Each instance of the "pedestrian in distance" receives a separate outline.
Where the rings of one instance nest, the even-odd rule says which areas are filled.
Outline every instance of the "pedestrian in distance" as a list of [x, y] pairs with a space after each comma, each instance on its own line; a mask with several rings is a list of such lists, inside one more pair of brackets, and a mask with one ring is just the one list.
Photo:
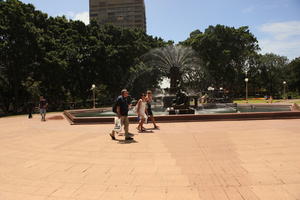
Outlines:
[[41, 117], [41, 121], [46, 121], [46, 113], [48, 105], [47, 101], [46, 100], [43, 96], [40, 96], [39, 108], [40, 110]]
[[30, 119], [33, 117], [32, 114], [34, 111], [35, 106], [33, 102], [31, 101], [29, 101], [27, 105], [28, 117]]

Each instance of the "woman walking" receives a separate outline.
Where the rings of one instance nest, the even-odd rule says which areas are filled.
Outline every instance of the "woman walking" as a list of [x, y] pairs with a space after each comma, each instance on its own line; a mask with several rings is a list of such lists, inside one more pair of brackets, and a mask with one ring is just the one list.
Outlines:
[[146, 128], [142, 125], [144, 124], [146, 119], [147, 119], [147, 115], [146, 112], [147, 114], [146, 103], [147, 103], [146, 100], [146, 95], [143, 93], [137, 104], [137, 109], [136, 109], [139, 119], [139, 124], [137, 128], [140, 132], [142, 132], [146, 131]]
[[155, 129], [157, 129], [160, 127], [158, 126], [157, 126], [155, 121], [151, 106], [151, 103], [153, 99], [152, 93], [149, 89], [147, 92], [146, 100], [147, 104], [147, 113], [151, 120], [153, 124]]

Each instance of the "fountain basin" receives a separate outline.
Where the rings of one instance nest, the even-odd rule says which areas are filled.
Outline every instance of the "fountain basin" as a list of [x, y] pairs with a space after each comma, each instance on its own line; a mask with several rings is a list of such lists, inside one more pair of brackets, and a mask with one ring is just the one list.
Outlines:
[[[241, 105], [237, 105], [237, 109], [232, 108], [228, 109], [221, 108], [211, 109], [197, 109], [195, 114], [186, 114], [168, 115], [168, 112], [154, 112], [155, 117], [156, 121], [161, 122], [176, 122], [199, 121], [215, 121], [238, 120], [254, 120], [277, 119], [295, 119], [300, 118], [300, 111], [293, 108], [293, 104], [243, 104]], [[109, 123], [113, 123], [115, 114], [107, 109], [90, 109], [86, 110], [68, 110], [64, 111], [64, 114], [71, 124], [94, 124]], [[129, 113], [129, 120], [133, 123], [137, 123], [137, 116], [133, 113]]]

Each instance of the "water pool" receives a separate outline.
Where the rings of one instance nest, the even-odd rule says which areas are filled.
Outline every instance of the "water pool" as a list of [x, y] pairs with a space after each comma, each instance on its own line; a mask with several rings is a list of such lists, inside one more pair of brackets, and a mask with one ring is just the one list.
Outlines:
[[[232, 107], [228, 106], [223, 107], [195, 109], [195, 114], [208, 114], [229, 113], [246, 113], [251, 112], [249, 113], [258, 112], [280, 112], [291, 111], [291, 110], [290, 106], [286, 105], [237, 105], [236, 107]], [[116, 115], [112, 111], [108, 111], [98, 110], [96, 111], [82, 112], [74, 113], [75, 118], [76, 117], [111, 117]], [[155, 116], [162, 116], [169, 115], [168, 110], [161, 107], [159, 108], [160, 107], [152, 109]], [[136, 116], [136, 112], [135, 114], [131, 109], [128, 114], [130, 116]]]

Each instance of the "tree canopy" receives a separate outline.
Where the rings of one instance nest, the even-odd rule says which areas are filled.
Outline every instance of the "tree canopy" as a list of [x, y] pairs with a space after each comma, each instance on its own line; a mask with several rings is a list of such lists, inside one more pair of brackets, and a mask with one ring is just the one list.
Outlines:
[[[64, 17], [50, 17], [30, 4], [25, 4], [17, 0], [0, 0], [0, 109], [5, 113], [18, 113], [24, 111], [27, 102], [37, 101], [40, 94], [48, 99], [51, 110], [59, 110], [67, 108], [69, 104], [76, 103], [78, 107], [90, 107], [92, 94], [91, 88], [92, 84], [96, 85], [96, 93], [98, 106], [109, 105], [122, 88], [128, 88], [133, 96], [137, 96], [146, 89], [156, 89], [164, 76], [172, 79], [172, 87], [177, 87], [178, 80], [181, 87], [190, 88], [197, 92], [206, 91], [209, 86], [226, 88], [235, 97], [243, 96], [244, 90], [244, 78], [249, 77], [250, 95], [263, 94], [278, 96], [282, 95], [282, 82], [286, 80], [289, 92], [300, 93], [300, 61], [298, 57], [290, 63], [286, 57], [273, 54], [259, 55], [259, 48], [257, 40], [247, 27], [234, 28], [222, 25], [210, 26], [203, 32], [196, 30], [190, 33], [190, 37], [179, 43], [185, 47], [180, 47], [172, 42], [148, 35], [143, 30], [120, 28], [110, 25], [100, 25], [93, 21], [87, 25], [80, 21], [69, 20]], [[159, 57], [163, 51], [176, 53], [180, 56], [193, 55], [187, 62], [181, 65], [170, 64], [163, 67], [156, 65], [159, 60], [152, 57], [151, 62], [145, 61], [145, 55], [155, 54]]]
[[[81, 102], [85, 107], [91, 95], [90, 87], [94, 83], [97, 87], [98, 104], [104, 104], [110, 101], [124, 86], [133, 87], [127, 83], [134, 78], [133, 86], [138, 79], [133, 72], [139, 69], [141, 56], [153, 48], [164, 46], [165, 42], [161, 39], [147, 35], [144, 31], [137, 29], [122, 29], [111, 25], [101, 26], [93, 21], [89, 26], [79, 21], [68, 20], [64, 17], [49, 17], [40, 11], [36, 11], [33, 5], [14, 0], [0, 1], [0, 64], [0, 85], [1, 91], [0, 96], [1, 108], [6, 112], [18, 112], [23, 110], [25, 103], [33, 99], [36, 100], [38, 95], [44, 95], [51, 103], [52, 109], [58, 109], [63, 107], [64, 102]], [[152, 72], [146, 72], [150, 78], [138, 87], [145, 89], [157, 87], [160, 77], [154, 76]]]
[[191, 33], [189, 38], [182, 44], [193, 47], [203, 61], [207, 73], [205, 80], [206, 83], [205, 88], [210, 85], [217, 88], [222, 87], [238, 93], [241, 91], [239, 87], [243, 80], [245, 71], [244, 67], [245, 62], [254, 54], [259, 50], [257, 39], [250, 32], [247, 27], [241, 27], [237, 29], [233, 27], [229, 27], [221, 25], [209, 26], [204, 33], [198, 30]]

